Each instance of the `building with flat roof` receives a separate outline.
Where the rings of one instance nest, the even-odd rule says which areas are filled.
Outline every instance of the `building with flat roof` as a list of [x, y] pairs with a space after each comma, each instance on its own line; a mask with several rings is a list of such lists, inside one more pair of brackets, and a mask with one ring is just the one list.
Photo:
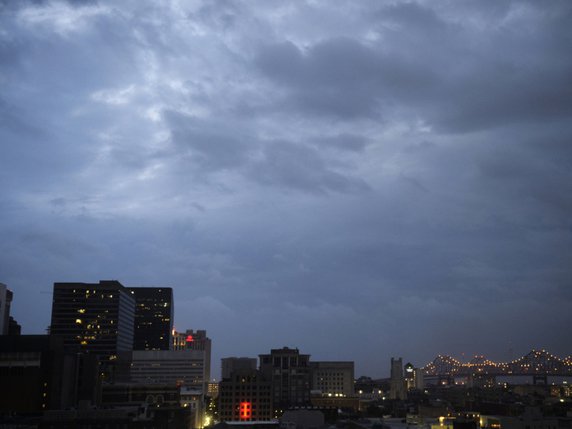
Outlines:
[[305, 406], [310, 404], [310, 355], [306, 354], [300, 354], [298, 349], [292, 349], [285, 347], [281, 349], [272, 349], [270, 354], [263, 354], [259, 355], [260, 369], [266, 379], [272, 383], [273, 401], [275, 409], [280, 410], [284, 410], [290, 407]]
[[173, 292], [172, 288], [159, 287], [129, 287], [128, 289], [135, 299], [134, 334], [133, 350], [168, 350], [172, 349], [173, 312]]
[[78, 346], [82, 352], [95, 354], [113, 359], [122, 351], [131, 351], [133, 347], [135, 300], [130, 292], [119, 281], [112, 280], [96, 283], [54, 283], [50, 333], [63, 337], [65, 346]]
[[93, 405], [97, 403], [100, 384], [97, 356], [69, 353], [65, 351], [63, 338], [50, 335], [0, 335], [0, 378], [3, 387], [0, 391], [0, 412], [40, 412], [52, 409], [63, 409], [67, 407], [75, 407], [81, 403]]
[[319, 394], [323, 396], [336, 397], [347, 397], [354, 394], [354, 361], [316, 361], [310, 362], [311, 374], [311, 386], [312, 394]]
[[392, 357], [391, 360], [390, 385], [390, 399], [402, 400], [406, 399], [406, 387], [405, 380], [403, 372], [403, 361], [401, 357], [397, 358]]
[[257, 358], [241, 357], [228, 357], [221, 359], [221, 379], [229, 378], [234, 370], [235, 371], [244, 369], [247, 370], [253, 370], [257, 369]]
[[253, 421], [270, 421], [274, 416], [274, 411], [272, 403], [272, 385], [270, 381], [266, 379], [262, 373], [255, 369], [248, 368], [244, 369], [238, 369], [232, 372], [229, 377], [224, 378], [219, 384], [219, 402], [218, 415], [221, 421], [227, 422], [232, 421], [252, 422]]
[[173, 350], [195, 350], [204, 352], [205, 372], [205, 382], [209, 382], [211, 375], [211, 340], [207, 335], [207, 330], [198, 330], [188, 329], [184, 332], [173, 332]]
[[211, 365], [207, 365], [205, 351], [188, 349], [189, 350], [161, 350], [135, 351], [131, 352], [131, 359], [130, 378], [132, 382], [144, 384], [159, 384], [184, 386], [198, 390], [205, 394], [208, 380], [207, 368]]

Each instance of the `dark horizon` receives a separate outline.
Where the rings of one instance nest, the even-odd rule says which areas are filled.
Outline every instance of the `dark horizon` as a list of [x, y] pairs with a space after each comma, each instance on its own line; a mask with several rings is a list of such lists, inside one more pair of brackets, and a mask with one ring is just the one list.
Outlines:
[[12, 313], [25, 333], [44, 333], [50, 319], [53, 282], [95, 282], [113, 277], [128, 287], [157, 286], [173, 288], [175, 328], [206, 329], [212, 341], [214, 371], [223, 356], [252, 356], [283, 346], [295, 347], [319, 360], [356, 360], [356, 375], [387, 375], [392, 355], [422, 366], [441, 353], [458, 357], [482, 354], [500, 362], [540, 347], [564, 358], [571, 353], [568, 326], [572, 326], [572, 55], [572, 2], [556, 0], [532, 1], [397, 2], [322, 0], [275, 4], [260, 0], [189, 4], [98, 0], [0, 1], [0, 214], [0, 281], [14, 291]]

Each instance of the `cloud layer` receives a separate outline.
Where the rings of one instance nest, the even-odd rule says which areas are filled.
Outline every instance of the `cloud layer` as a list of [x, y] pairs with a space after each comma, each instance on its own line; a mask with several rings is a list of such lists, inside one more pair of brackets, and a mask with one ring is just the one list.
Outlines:
[[571, 354], [562, 327], [571, 325], [572, 277], [572, 59], [571, 4], [566, 1], [551, 0], [540, 5], [533, 1], [393, 2], [300, 1], [295, 3], [233, 2], [70, 1], [0, 1], [0, 280], [16, 291], [13, 312], [26, 333], [41, 333], [49, 323], [51, 286], [54, 281], [92, 281], [115, 278], [127, 285], [168, 285], [175, 289], [177, 328], [206, 328], [213, 339], [215, 357], [259, 354], [273, 347], [295, 346], [319, 359], [354, 359], [359, 375], [387, 375], [389, 357], [397, 354], [421, 366], [438, 353], [482, 353], [501, 360], [539, 346], [561, 355]]

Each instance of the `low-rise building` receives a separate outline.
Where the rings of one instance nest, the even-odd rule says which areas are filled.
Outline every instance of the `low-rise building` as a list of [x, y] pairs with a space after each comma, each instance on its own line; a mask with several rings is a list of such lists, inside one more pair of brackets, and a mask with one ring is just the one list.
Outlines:
[[241, 421], [245, 422], [260, 421], [270, 421], [274, 416], [272, 398], [272, 385], [259, 370], [248, 369], [234, 371], [230, 376], [219, 383], [219, 408], [218, 413], [220, 421]]

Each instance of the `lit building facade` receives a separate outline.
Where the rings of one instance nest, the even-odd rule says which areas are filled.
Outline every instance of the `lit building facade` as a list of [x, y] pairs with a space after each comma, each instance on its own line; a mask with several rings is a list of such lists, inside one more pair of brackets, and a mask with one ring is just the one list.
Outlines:
[[213, 399], [217, 398], [219, 394], [219, 383], [217, 382], [210, 382], [208, 383], [207, 384], [207, 396], [208, 396]]
[[415, 387], [415, 369], [413, 365], [409, 362], [404, 366], [404, 379], [407, 391], [414, 389]]
[[272, 383], [265, 378], [261, 371], [250, 369], [240, 369], [232, 372], [230, 376], [222, 380], [219, 384], [219, 401], [218, 416], [221, 421], [270, 421], [273, 417], [272, 390]]
[[424, 387], [424, 379], [423, 372], [421, 368], [415, 368], [413, 364], [407, 363], [404, 367], [404, 379], [407, 391], [414, 390], [422, 390]]
[[130, 292], [119, 281], [111, 280], [93, 284], [87, 283], [54, 283], [51, 322], [50, 330], [51, 334], [63, 337], [65, 346], [79, 346], [80, 351], [108, 357], [113, 360], [119, 352], [131, 351], [133, 347], [135, 300]]
[[[204, 352], [205, 368], [205, 383], [210, 380], [211, 368], [211, 340], [207, 335], [206, 330], [198, 330], [188, 329], [184, 332], [176, 332], [174, 329], [172, 338], [173, 342], [173, 350], [195, 350]], [[204, 388], [203, 391], [207, 391]]]
[[144, 287], [129, 287], [129, 291], [135, 299], [134, 332], [134, 337], [133, 350], [170, 350], [172, 346], [173, 312], [173, 292], [171, 288]]
[[300, 354], [298, 349], [292, 349], [285, 347], [281, 349], [272, 349], [270, 354], [259, 355], [260, 366], [260, 370], [266, 379], [270, 381], [272, 385], [272, 398], [275, 409], [280, 410], [284, 410], [290, 407], [310, 405], [310, 355], [304, 354]]

